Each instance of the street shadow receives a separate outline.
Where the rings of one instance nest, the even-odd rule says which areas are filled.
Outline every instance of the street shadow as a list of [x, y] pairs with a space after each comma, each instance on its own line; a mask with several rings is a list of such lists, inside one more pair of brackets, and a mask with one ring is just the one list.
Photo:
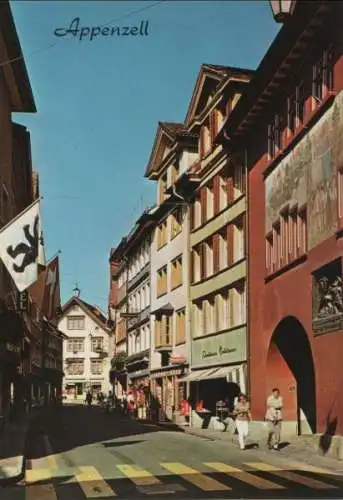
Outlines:
[[[244, 475], [240, 472], [229, 474], [210, 472], [202, 473], [205, 478], [198, 486], [194, 485], [199, 479], [199, 473], [195, 471], [185, 476], [176, 475], [168, 472], [154, 476], [155, 484], [147, 484], [143, 486], [137, 486], [134, 481], [127, 478], [119, 477], [107, 478], [105, 483], [101, 481], [86, 481], [82, 483], [82, 487], [89, 492], [93, 491], [97, 498], [104, 498], [139, 499], [148, 495], [153, 495], [157, 498], [190, 499], [240, 498], [257, 499], [271, 498], [284, 499], [294, 496], [302, 498], [315, 498], [322, 495], [322, 490], [310, 488], [282, 477], [277, 477], [270, 473], [250, 468], [245, 470], [257, 478], [270, 480], [275, 484], [258, 491], [252, 484], [244, 483]], [[84, 491], [71, 474], [29, 484], [40, 485], [53, 485], [57, 498], [69, 498], [75, 500], [85, 500]], [[325, 498], [342, 498], [342, 486], [340, 478], [326, 473], [325, 479], [319, 473], [305, 472], [293, 469], [297, 474], [307, 478], [321, 480], [335, 489], [325, 489]], [[209, 486], [212, 481], [211, 491], [203, 491], [200, 484]], [[284, 489], [275, 489], [275, 485], [281, 485]], [[112, 490], [114, 496], [110, 496], [108, 487]], [[18, 485], [18, 489], [24, 490], [25, 486]], [[143, 479], [143, 474], [141, 478], [135, 478], [136, 480]]]
[[279, 449], [281, 450], [287, 448], [290, 444], [290, 442], [286, 441], [282, 442], [279, 445]]
[[106, 448], [112, 448], [130, 445], [133, 445], [141, 443], [146, 442], [146, 440], [134, 440], [130, 441], [126, 441], [112, 442], [107, 442], [101, 444]]
[[338, 424], [337, 417], [331, 419], [331, 414], [330, 411], [326, 419], [326, 428], [324, 434], [320, 436], [319, 442], [319, 446], [320, 450], [324, 455], [327, 454], [330, 449], [332, 442], [334, 436], [335, 436]]
[[[136, 419], [124, 414], [121, 410], [117, 409], [109, 413], [99, 407], [89, 408], [83, 405], [72, 404], [64, 406], [57, 411], [49, 411], [43, 410], [35, 415], [27, 433], [25, 451], [28, 460], [43, 458], [49, 454], [46, 450], [44, 436], [48, 436], [54, 454], [64, 453], [87, 445], [99, 443], [108, 448], [134, 444], [143, 441], [137, 437], [160, 432], [185, 432], [175, 425], [160, 425], [156, 422]], [[129, 440], [115, 442], [114, 440], [129, 437], [139, 439]]]

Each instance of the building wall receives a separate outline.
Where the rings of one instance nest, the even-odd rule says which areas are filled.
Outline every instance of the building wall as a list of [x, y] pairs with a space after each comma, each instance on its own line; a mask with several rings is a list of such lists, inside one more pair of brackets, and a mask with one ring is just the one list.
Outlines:
[[[299, 336], [303, 327], [314, 360], [315, 378], [315, 404], [317, 408], [317, 432], [326, 431], [328, 423], [337, 419], [335, 433], [343, 433], [343, 401], [339, 396], [343, 381], [341, 373], [341, 353], [343, 349], [343, 330], [315, 336], [312, 326], [312, 273], [324, 265], [342, 256], [343, 240], [336, 233], [340, 223], [337, 217], [337, 168], [342, 167], [342, 145], [340, 140], [337, 150], [334, 137], [338, 130], [328, 118], [335, 108], [334, 102], [320, 122], [307, 132], [297, 147], [292, 149], [265, 182], [263, 174], [268, 164], [267, 155], [267, 117], [261, 118], [258, 129], [250, 140], [251, 148], [247, 156], [252, 159], [249, 177], [249, 269], [250, 360], [251, 364], [250, 379], [254, 419], [264, 419], [266, 397], [275, 384], [279, 385], [285, 398], [285, 419], [296, 420], [296, 415], [291, 411], [297, 384], [296, 379], [289, 369], [277, 362], [274, 344], [270, 343], [274, 333], [284, 318], [295, 318], [300, 323]], [[308, 230], [307, 255], [288, 268], [266, 280], [267, 275], [266, 266], [266, 238], [276, 209], [293, 202], [307, 203], [307, 224]], [[341, 56], [334, 68], [335, 91], [340, 92], [343, 87], [343, 61]], [[323, 194], [327, 201], [320, 207], [320, 198], [315, 196], [319, 182], [326, 179], [329, 183]], [[291, 327], [288, 336], [293, 349], [297, 350], [297, 340]], [[278, 365], [278, 380], [274, 378], [273, 364]], [[341, 96], [337, 96], [335, 103], [341, 103]], [[325, 153], [330, 156], [325, 164]], [[307, 102], [309, 106], [311, 97]]]
[[[113, 349], [110, 335], [103, 329], [89, 316], [78, 306], [72, 306], [59, 322], [58, 328], [70, 338], [77, 338], [83, 340], [84, 344], [83, 349], [74, 354], [73, 352], [69, 352], [67, 348], [68, 340], [64, 340], [63, 345], [63, 369], [65, 374], [64, 383], [64, 387], [69, 384], [80, 382], [94, 382], [99, 381], [102, 387], [102, 391], [106, 393], [110, 390], [109, 377], [110, 365], [110, 361], [113, 354]], [[103, 348], [107, 355], [102, 362], [102, 370], [100, 375], [91, 373], [91, 359], [100, 359], [99, 353], [92, 352], [92, 347], [90, 335], [94, 338], [103, 338]], [[80, 359], [84, 360], [84, 370], [82, 374], [78, 375], [68, 375], [67, 359]], [[68, 317], [77, 316], [84, 317], [84, 328], [76, 330], [68, 329]]]
[[[151, 310], [153, 311], [169, 303], [172, 305], [175, 311], [187, 306], [188, 280], [187, 251], [188, 238], [187, 233], [187, 227], [184, 223], [180, 233], [172, 239], [170, 239], [170, 221], [168, 221], [168, 235], [169, 233], [168, 243], [157, 251], [157, 240], [156, 236], [152, 239], [151, 248]], [[182, 285], [171, 291], [171, 261], [182, 255], [182, 269]], [[157, 298], [157, 271], [166, 264], [168, 265], [167, 286], [167, 293]], [[151, 369], [159, 368], [161, 365], [161, 355], [154, 351], [155, 343], [155, 316], [151, 315], [151, 333], [152, 331], [151, 342], [152, 351], [151, 360]], [[172, 321], [173, 341], [173, 355], [187, 358], [186, 344], [175, 345], [175, 324], [176, 319], [174, 314]], [[186, 326], [188, 323], [188, 312], [186, 309]]]

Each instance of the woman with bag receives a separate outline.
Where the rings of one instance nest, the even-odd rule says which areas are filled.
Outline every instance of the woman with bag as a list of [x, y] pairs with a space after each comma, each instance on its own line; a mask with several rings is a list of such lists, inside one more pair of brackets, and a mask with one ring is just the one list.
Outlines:
[[233, 413], [236, 417], [236, 426], [238, 434], [239, 445], [241, 450], [245, 450], [245, 441], [249, 431], [249, 421], [251, 420], [250, 405], [248, 398], [243, 394], [238, 395], [238, 400], [234, 408]]

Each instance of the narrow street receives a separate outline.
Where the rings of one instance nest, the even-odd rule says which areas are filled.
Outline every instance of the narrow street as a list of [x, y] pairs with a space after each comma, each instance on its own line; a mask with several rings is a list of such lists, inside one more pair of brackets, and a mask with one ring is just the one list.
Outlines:
[[0, 492], [0, 500], [81, 500], [87, 498], [140, 498], [150, 494], [156, 497], [187, 498], [286, 498], [294, 496], [305, 498], [340, 498], [343, 492], [343, 480], [339, 475], [329, 471], [281, 459], [276, 452], [266, 453], [257, 449], [238, 450], [235, 445], [215, 443], [181, 432], [173, 431], [112, 415], [107, 415], [99, 408], [88, 409], [80, 406], [63, 407], [48, 419], [39, 417], [29, 432], [25, 479], [19, 484], [3, 488]]

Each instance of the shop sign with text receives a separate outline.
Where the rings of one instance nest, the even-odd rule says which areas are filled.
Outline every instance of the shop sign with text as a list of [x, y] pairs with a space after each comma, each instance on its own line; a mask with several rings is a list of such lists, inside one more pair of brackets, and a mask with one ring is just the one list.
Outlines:
[[224, 332], [220, 334], [206, 338], [194, 339], [192, 343], [192, 366], [205, 365], [210, 365], [232, 363], [238, 363], [246, 360], [246, 328], [242, 327], [234, 330]]

